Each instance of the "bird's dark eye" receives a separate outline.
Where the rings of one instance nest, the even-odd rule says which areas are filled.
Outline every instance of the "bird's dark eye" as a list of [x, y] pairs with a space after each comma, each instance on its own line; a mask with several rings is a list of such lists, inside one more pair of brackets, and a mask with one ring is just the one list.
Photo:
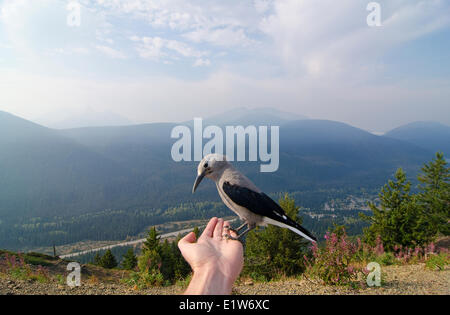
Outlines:
[[204, 166], [204, 168], [207, 168], [208, 167], [208, 163], [205, 163]]

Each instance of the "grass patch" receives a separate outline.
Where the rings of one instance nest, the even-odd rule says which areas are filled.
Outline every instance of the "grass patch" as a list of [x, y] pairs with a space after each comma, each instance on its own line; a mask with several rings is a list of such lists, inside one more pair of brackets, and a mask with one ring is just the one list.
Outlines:
[[443, 270], [446, 266], [450, 264], [450, 258], [448, 254], [445, 253], [441, 253], [436, 255], [432, 255], [426, 260], [425, 264], [427, 269], [434, 270], [439, 270], [439, 271]]
[[37, 266], [50, 266], [53, 264], [47, 260], [41, 257], [28, 254], [25, 254], [24, 257], [25, 262], [28, 264], [34, 265]]

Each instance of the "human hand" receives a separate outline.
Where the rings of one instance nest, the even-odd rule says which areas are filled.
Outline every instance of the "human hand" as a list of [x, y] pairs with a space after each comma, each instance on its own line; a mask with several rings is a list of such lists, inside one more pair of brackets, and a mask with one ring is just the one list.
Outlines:
[[236, 237], [235, 233], [223, 227], [230, 226], [229, 222], [226, 222], [222, 219], [212, 218], [199, 238], [195, 243], [196, 237], [192, 231], [179, 241], [178, 245], [183, 256], [190, 265], [193, 271], [193, 276], [191, 281], [185, 294], [213, 294], [222, 295], [231, 293], [232, 285], [239, 275], [243, 266], [243, 247], [241, 242], [229, 239], [222, 236], [226, 234]]

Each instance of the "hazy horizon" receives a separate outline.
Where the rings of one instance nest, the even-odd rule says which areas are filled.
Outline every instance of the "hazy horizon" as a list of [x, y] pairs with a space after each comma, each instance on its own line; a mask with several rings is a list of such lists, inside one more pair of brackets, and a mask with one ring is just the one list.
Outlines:
[[190, 120], [196, 117], [209, 117], [240, 107], [255, 108], [268, 107], [316, 119], [336, 120], [373, 132], [381, 133], [414, 121], [434, 121], [450, 125], [450, 40], [450, 2], [441, 0], [432, 1], [404, 0], [380, 1], [382, 27], [369, 27], [366, 22], [368, 1], [307, 1], [285, 0], [224, 1], [176, 0], [159, 1], [141, 0], [106, 1], [80, 0], [80, 26], [69, 25], [67, 20], [74, 12], [73, 7], [66, 9], [69, 1], [51, 0], [4, 0], [0, 5], [0, 109], [41, 124], [63, 124], [68, 118], [81, 117], [87, 113], [105, 114], [105, 121], [128, 121], [133, 123], [178, 122]]
[[[62, 130], [96, 127], [113, 127], [128, 126], [158, 123], [165, 123], [182, 124], [188, 122], [188, 121], [141, 122], [134, 122], [110, 112], [102, 113], [96, 113], [92, 116], [83, 116], [75, 117], [74, 120], [66, 120], [53, 122], [49, 122], [30, 119], [18, 116], [12, 113], [6, 112], [20, 118], [28, 120], [32, 122], [51, 129]], [[428, 122], [441, 124], [450, 127], [450, 125], [436, 121], [425, 121], [415, 121], [402, 125], [397, 126], [391, 129], [382, 132], [366, 129], [362, 127], [357, 127], [349, 123], [344, 123], [349, 125], [366, 131], [378, 136], [382, 136], [395, 129], [401, 127], [414, 123]], [[311, 120], [317, 120], [314, 118], [307, 117], [299, 118], [295, 116], [291, 118], [282, 118], [287, 120], [300, 120], [304, 119]], [[218, 114], [213, 116], [201, 117], [196, 117], [206, 120], [217, 118]], [[235, 110], [246, 110], [253, 111], [251, 108], [240, 107]], [[283, 114], [287, 115], [293, 113], [281, 112], [276, 114]], [[101, 119], [101, 115], [105, 115], [105, 119]], [[117, 120], [110, 121], [111, 116], [112, 118]], [[210, 125], [210, 122], [204, 125]], [[238, 125], [243, 122], [237, 122]], [[281, 118], [281, 116], [279, 115], [276, 117]], [[254, 108], [257, 110], [260, 108]]]

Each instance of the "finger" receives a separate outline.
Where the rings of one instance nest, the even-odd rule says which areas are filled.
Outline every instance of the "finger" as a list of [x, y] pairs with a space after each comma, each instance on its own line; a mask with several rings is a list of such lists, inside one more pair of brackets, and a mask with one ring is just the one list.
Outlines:
[[218, 238], [221, 239], [222, 237], [224, 221], [223, 219], [218, 219], [217, 223], [215, 227], [214, 232], [213, 234], [214, 238]]
[[206, 227], [201, 236], [201, 238], [207, 237], [211, 237], [213, 236], [213, 232], [217, 222], [217, 217], [213, 217], [209, 222]]
[[178, 247], [180, 248], [187, 244], [191, 244], [195, 242], [196, 240], [196, 238], [195, 233], [191, 232], [190, 232], [178, 242]]
[[229, 230], [231, 229], [231, 225], [229, 221], [225, 221], [224, 224], [224, 233], [228, 234], [233, 237], [237, 237], [237, 233], [233, 230]]

